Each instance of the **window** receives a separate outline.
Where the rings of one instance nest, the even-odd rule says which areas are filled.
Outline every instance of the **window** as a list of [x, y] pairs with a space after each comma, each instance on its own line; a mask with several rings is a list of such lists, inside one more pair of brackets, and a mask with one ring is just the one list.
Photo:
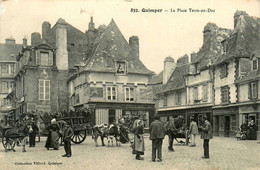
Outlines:
[[193, 97], [194, 101], [197, 101], [198, 99], [198, 87], [194, 87], [193, 90]]
[[254, 61], [253, 59], [252, 68], [253, 70], [257, 70], [258, 66], [257, 67], [258, 63], [256, 59]]
[[107, 95], [107, 100], [116, 100], [116, 87], [114, 86], [108, 86], [106, 89], [107, 94], [106, 97]]
[[39, 82], [39, 100], [50, 100], [50, 80], [44, 80], [40, 79]]
[[222, 44], [223, 54], [225, 55], [227, 52], [227, 44], [226, 40], [224, 40], [220, 43]]
[[116, 69], [117, 69], [116, 73], [119, 74], [126, 74], [127, 72], [127, 63], [125, 62], [117, 62], [116, 65]]
[[208, 85], [206, 84], [204, 85], [203, 86], [203, 101], [207, 101], [208, 99]]
[[226, 63], [225, 63], [221, 65], [220, 76], [222, 78], [227, 77], [228, 64]]
[[248, 97], [250, 99], [256, 99], [258, 96], [258, 83], [257, 82], [253, 82], [249, 84], [249, 88]]
[[163, 100], [163, 105], [166, 106], [167, 106], [167, 95], [164, 95]]
[[181, 92], [176, 92], [175, 97], [176, 105], [181, 105]]
[[125, 90], [125, 101], [134, 101], [134, 88], [132, 87], [126, 87]]
[[79, 94], [76, 94], [75, 97], [75, 104], [76, 104], [80, 103]]
[[221, 100], [222, 104], [228, 104], [229, 102], [229, 87], [227, 86], [223, 87], [221, 89]]
[[9, 82], [5, 81], [2, 81], [1, 84], [1, 92], [5, 93], [9, 92], [8, 91]]
[[51, 52], [42, 52], [38, 50], [36, 52], [36, 65], [48, 66], [52, 66], [53, 64], [53, 53]]

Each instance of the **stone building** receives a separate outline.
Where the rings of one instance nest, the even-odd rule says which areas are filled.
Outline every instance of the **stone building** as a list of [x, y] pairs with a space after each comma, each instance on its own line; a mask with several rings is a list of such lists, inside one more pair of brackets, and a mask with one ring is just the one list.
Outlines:
[[0, 45], [0, 119], [10, 123], [9, 121], [14, 120], [15, 118], [13, 112], [14, 107], [13, 102], [14, 102], [12, 98], [8, 98], [7, 96], [12, 92], [14, 85], [14, 78], [16, 70], [16, 56], [22, 48], [22, 46], [27, 44], [27, 40], [23, 38], [23, 44], [16, 44], [15, 39], [11, 37], [5, 40], [5, 43], [1, 44]]
[[145, 121], [145, 127], [148, 128], [152, 115], [154, 115], [154, 107], [152, 87], [149, 85], [149, 81], [153, 73], [145, 67], [139, 58], [139, 40], [137, 36], [133, 36], [129, 38], [129, 42], [126, 41], [113, 19], [110, 23], [97, 37], [89, 54], [91, 54], [84, 64], [78, 67], [78, 71], [74, 75], [69, 78], [69, 87], [70, 109], [89, 108], [94, 109], [93, 118], [95, 124], [106, 123], [112, 123], [118, 118], [125, 115], [134, 116], [142, 115]]

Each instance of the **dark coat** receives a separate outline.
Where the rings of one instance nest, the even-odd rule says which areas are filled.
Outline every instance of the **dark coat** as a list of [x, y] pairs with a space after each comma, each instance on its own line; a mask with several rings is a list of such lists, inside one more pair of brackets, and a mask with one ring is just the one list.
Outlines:
[[201, 135], [201, 139], [212, 139], [213, 138], [212, 131], [212, 127], [209, 121], [207, 120], [206, 120], [202, 128], [200, 129], [202, 130]]
[[63, 140], [66, 141], [70, 141], [72, 136], [74, 135], [74, 133], [73, 129], [69, 126], [68, 128], [65, 128], [64, 133]]
[[150, 131], [150, 138], [151, 140], [158, 139], [163, 139], [165, 135], [165, 130], [166, 132], [163, 122], [160, 121], [160, 120], [156, 120], [152, 122], [149, 129]]

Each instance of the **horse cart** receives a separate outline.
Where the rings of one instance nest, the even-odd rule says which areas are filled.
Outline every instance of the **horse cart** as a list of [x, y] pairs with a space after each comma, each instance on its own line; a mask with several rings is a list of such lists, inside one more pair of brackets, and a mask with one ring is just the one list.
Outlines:
[[2, 128], [2, 141], [3, 147], [4, 147], [6, 152], [10, 150], [16, 151], [14, 149], [16, 144], [19, 143], [21, 143], [22, 140], [26, 135], [19, 130], [15, 128], [11, 127], [4, 127], [6, 128]]
[[74, 132], [74, 134], [71, 139], [72, 142], [76, 144], [78, 144], [82, 143], [86, 139], [87, 135], [91, 133], [92, 128], [91, 121], [89, 114], [84, 113], [80, 112], [71, 112], [67, 114], [57, 115], [53, 115], [47, 114], [47, 113], [39, 117], [42, 119], [45, 126], [45, 128], [42, 133], [42, 134], [46, 136], [48, 135], [48, 131], [47, 130], [50, 125], [51, 125], [51, 121], [54, 117], [56, 119], [58, 127], [59, 127], [61, 133], [60, 134], [61, 143], [63, 142], [62, 133], [64, 130], [65, 125], [66, 123], [70, 125], [72, 128]]

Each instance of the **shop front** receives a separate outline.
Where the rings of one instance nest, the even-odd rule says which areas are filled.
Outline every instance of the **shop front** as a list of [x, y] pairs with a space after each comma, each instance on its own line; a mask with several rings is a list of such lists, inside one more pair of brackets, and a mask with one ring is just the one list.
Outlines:
[[259, 104], [254, 103], [254, 104], [245, 105], [239, 106], [239, 125], [240, 127], [242, 123], [246, 123], [248, 125], [249, 122], [253, 120], [256, 126], [256, 139], [260, 139], [260, 130], [259, 132], [260, 128], [259, 122], [260, 112], [260, 108]]
[[238, 107], [236, 106], [232, 107], [213, 107], [213, 135], [217, 136], [230, 137], [235, 137], [236, 131], [238, 130], [239, 126], [239, 114]]

